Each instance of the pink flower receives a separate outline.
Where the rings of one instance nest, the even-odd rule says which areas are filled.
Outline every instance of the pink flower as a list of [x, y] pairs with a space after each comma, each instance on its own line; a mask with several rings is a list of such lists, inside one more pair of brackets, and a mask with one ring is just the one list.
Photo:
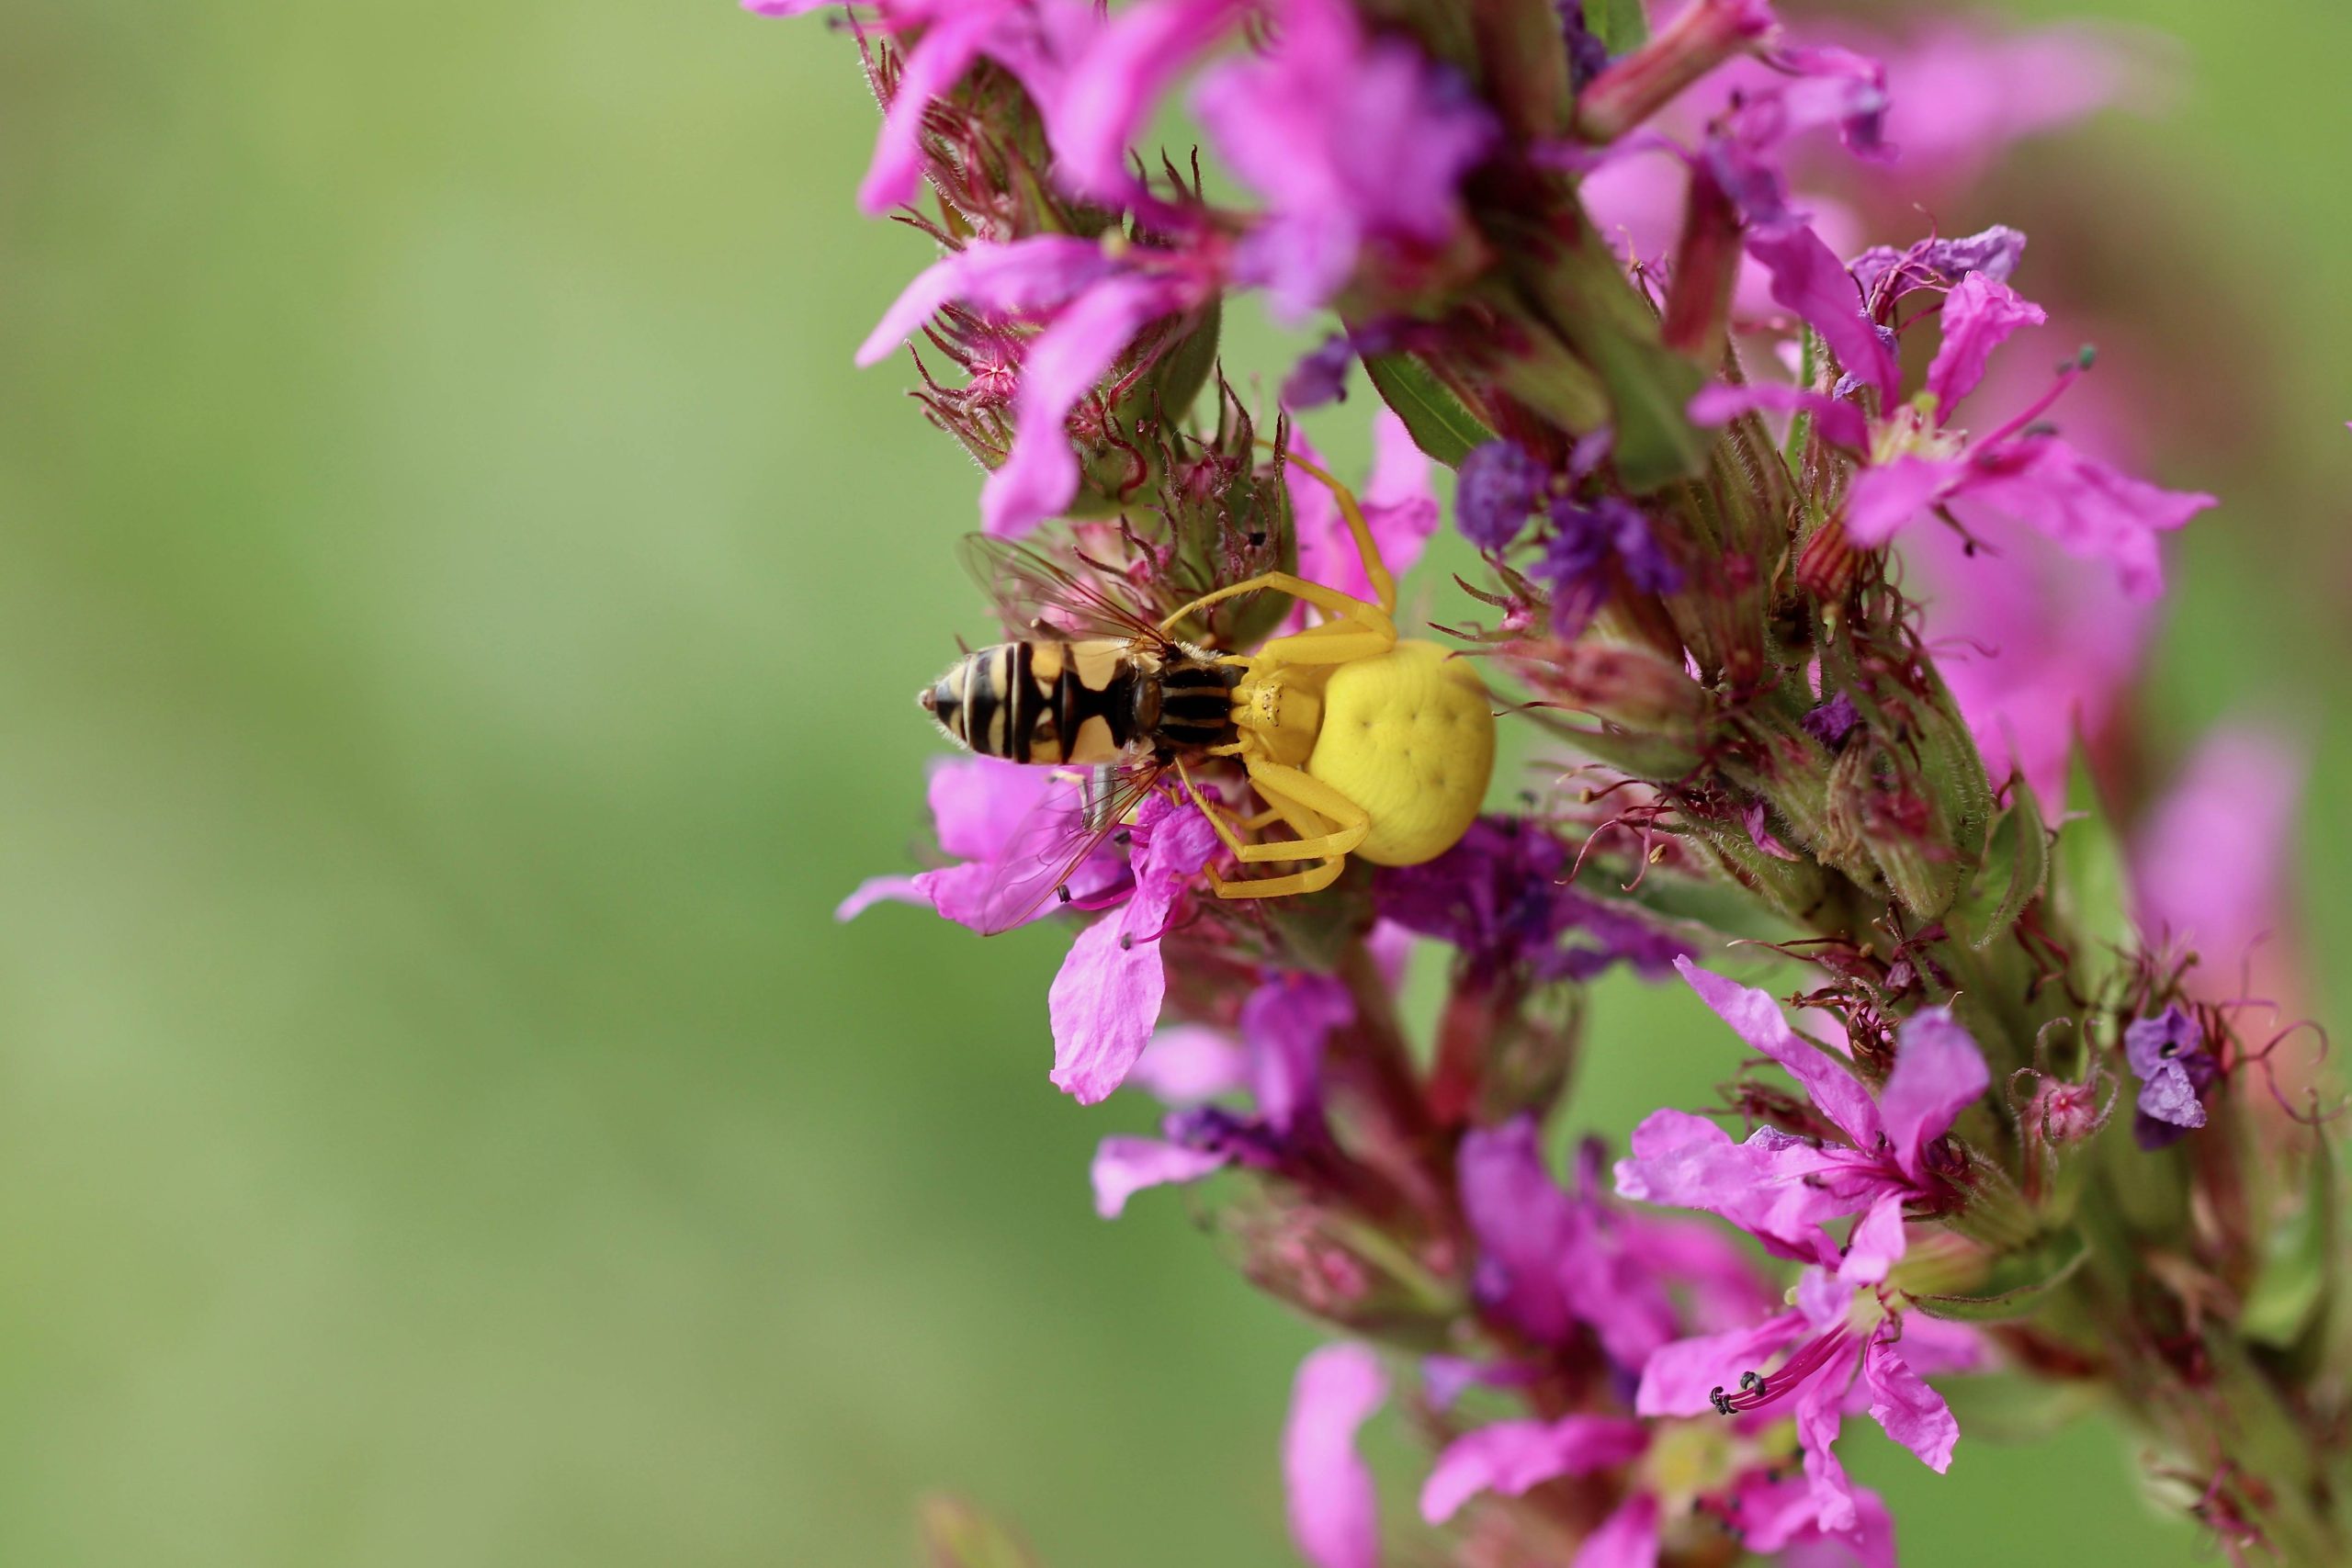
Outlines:
[[1198, 808], [1156, 794], [1140, 807], [1132, 829], [1134, 892], [1117, 909], [1089, 925], [1073, 944], [1047, 995], [1056, 1056], [1050, 1080], [1083, 1104], [1097, 1103], [1117, 1088], [1150, 1038], [1166, 988], [1159, 939], [1174, 920], [1177, 907], [1219, 846], [1212, 826]]
[[1375, 1355], [1359, 1345], [1336, 1343], [1309, 1353], [1299, 1368], [1282, 1442], [1291, 1534], [1303, 1557], [1315, 1568], [1379, 1568], [1379, 1538], [1376, 1495], [1371, 1472], [1354, 1448], [1358, 1430], [1387, 1397], [1386, 1378]]
[[[1329, 1033], [1353, 1021], [1354, 1004], [1345, 986], [1329, 976], [1276, 973], [1261, 983], [1241, 1008], [1239, 1047], [1212, 1030], [1172, 1029], [1152, 1039], [1126, 1076], [1178, 1109], [1163, 1122], [1163, 1140], [1114, 1135], [1100, 1145], [1091, 1168], [1097, 1210], [1105, 1218], [1116, 1217], [1133, 1193], [1153, 1186], [1198, 1180], [1237, 1161], [1279, 1169], [1328, 1145], [1321, 1095], [1323, 1055]], [[1246, 1089], [1255, 1106], [1247, 1112], [1204, 1102]]]
[[1043, 323], [1022, 357], [1014, 402], [1014, 440], [1011, 454], [982, 488], [981, 508], [988, 533], [1014, 537], [1064, 509], [1077, 493], [1080, 472], [1067, 427], [1071, 410], [1094, 389], [1149, 321], [1203, 305], [1216, 291], [1216, 265], [1206, 253], [1179, 253], [1059, 235], [1041, 235], [1004, 243], [978, 242], [940, 260], [912, 281], [858, 350], [857, 363], [869, 366], [886, 355], [942, 306], [955, 300], [981, 311]]
[[1204, 73], [1193, 96], [1193, 107], [1218, 151], [1269, 205], [1235, 255], [1238, 277], [1268, 288], [1276, 320], [1298, 325], [1336, 297], [1357, 271], [1359, 252], [1372, 244], [1410, 254], [1442, 249], [1456, 232], [1461, 213], [1454, 190], [1463, 173], [1484, 155], [1496, 135], [1492, 118], [1461, 85], [1442, 79], [1417, 49], [1398, 40], [1368, 40], [1346, 0], [1279, 0], [1273, 41], [1264, 55], [1239, 57]]
[[[1985, 1092], [1990, 1077], [1980, 1050], [1945, 1010], [1929, 1010], [1908, 1020], [1900, 1033], [1895, 1066], [1876, 1098], [1842, 1063], [1793, 1032], [1770, 994], [1733, 983], [1681, 959], [1676, 964], [1690, 987], [1742, 1039], [1790, 1072], [1825, 1120], [1818, 1138], [1800, 1137], [1766, 1125], [1739, 1144], [1712, 1120], [1671, 1110], [1655, 1111], [1634, 1133], [1631, 1157], [1617, 1165], [1617, 1190], [1623, 1197], [1716, 1213], [1750, 1232], [1777, 1254], [1829, 1267], [1849, 1285], [1875, 1284], [1905, 1253], [1905, 1206], [1949, 1208], [1957, 1197], [1939, 1170], [1936, 1146], [1961, 1113]], [[1862, 1214], [1843, 1248], [1822, 1227], [1826, 1219]]]
[[[2071, 556], [2111, 564], [2128, 593], [2152, 598], [2163, 585], [2158, 537], [2215, 502], [2210, 494], [2168, 491], [2129, 477], [2034, 423], [2087, 367], [2087, 357], [2065, 368], [2052, 389], [1989, 434], [1974, 438], [1949, 423], [1956, 407], [1981, 380], [1993, 352], [2016, 331], [2045, 321], [2042, 311], [1984, 271], [1970, 271], [1952, 284], [1941, 310], [1943, 338], [1918, 400], [1892, 409], [1875, 426], [1866, 426], [1860, 410], [1841, 398], [1792, 388], [1713, 388], [1692, 400], [1691, 418], [1719, 423], [1748, 407], [1800, 408], [1817, 416], [1823, 435], [1867, 459], [1852, 482], [1843, 517], [1848, 536], [1861, 547], [1883, 546], [1901, 527], [1928, 512], [1966, 501], [2017, 518], [2036, 528]], [[1798, 271], [1812, 303], [1802, 310], [1852, 369], [1845, 344], [1852, 338], [1840, 291], [1819, 265], [1826, 246]], [[1892, 357], [1862, 375], [1892, 402]], [[1860, 293], [1840, 267], [1847, 292]]]
[[1782, 1478], [1782, 1454], [1767, 1443], [1764, 1420], [1743, 1417], [1729, 1429], [1701, 1430], [1688, 1421], [1633, 1421], [1578, 1414], [1554, 1420], [1508, 1420], [1468, 1431], [1443, 1450], [1421, 1492], [1420, 1511], [1429, 1523], [1443, 1523], [1482, 1492], [1518, 1496], [1552, 1479], [1628, 1466], [1623, 1502], [1578, 1548], [1566, 1568], [1650, 1568], [1658, 1561], [1667, 1525], [1700, 1511], [1734, 1529], [1746, 1548], [1759, 1554], [1814, 1545], [1837, 1549], [1871, 1568], [1894, 1568], [1892, 1526], [1883, 1504], [1868, 1490], [1849, 1486], [1836, 1495], [1826, 1516], [1807, 1483]]
[[[1080, 808], [1081, 789], [1074, 778], [1051, 769], [972, 756], [939, 760], [933, 765], [927, 794], [940, 848], [960, 863], [911, 875], [869, 878], [838, 907], [836, 919], [850, 920], [878, 901], [927, 903], [946, 919], [988, 933], [1005, 929], [1009, 900], [1024, 903], [1027, 896], [1009, 881], [1009, 867], [1040, 831]], [[1067, 884], [1073, 904], [1089, 908], [1118, 888], [1128, 874], [1116, 853], [1104, 846], [1076, 869]], [[1060, 906], [1046, 901], [1035, 913], [1049, 913]]]
[[2150, 938], [2196, 949], [2214, 967], [2209, 983], [2233, 995], [2240, 982], [2240, 964], [2266, 936], [2283, 928], [2290, 918], [2285, 879], [2307, 763], [2302, 750], [2265, 728], [2242, 725], [2222, 728], [2206, 738], [2139, 832], [2132, 858], [2140, 922]]
[[1645, 1416], [1694, 1416], [1709, 1412], [1742, 1418], [1787, 1403], [1804, 1458], [1811, 1521], [1832, 1534], [1856, 1531], [1864, 1522], [1859, 1497], [1833, 1450], [1844, 1413], [1861, 1406], [1895, 1439], [1939, 1473], [1948, 1469], [1960, 1429], [1946, 1403], [1923, 1381], [1927, 1375], [1976, 1369], [1983, 1361], [1983, 1347], [1973, 1330], [1903, 1310], [1900, 1294], [1875, 1288], [1858, 1290], [1819, 1269], [1807, 1269], [1795, 1292], [1795, 1305], [1753, 1327], [1684, 1340], [1661, 1349], [1645, 1367], [1634, 1404]]
[[1630, 1371], [1683, 1330], [1672, 1291], [1685, 1291], [1703, 1320], [1739, 1321], [1769, 1303], [1770, 1297], [1746, 1257], [1726, 1238], [1712, 1231], [1627, 1213], [1605, 1204], [1597, 1190], [1603, 1150], [1596, 1143], [1586, 1149], [1584, 1186], [1573, 1196], [1554, 1183], [1542, 1157], [1535, 1122], [1524, 1115], [1499, 1128], [1472, 1130], [1462, 1142], [1457, 1160], [1462, 1203], [1481, 1252], [1474, 1288], [1488, 1308], [1539, 1344], [1565, 1345], [1579, 1324], [1592, 1331], [1611, 1358]]
[[1516, 1496], [1548, 1480], [1621, 1465], [1639, 1456], [1648, 1445], [1648, 1433], [1637, 1420], [1572, 1414], [1555, 1421], [1522, 1420], [1500, 1422], [1474, 1429], [1453, 1441], [1441, 1455], [1420, 1494], [1419, 1506], [1424, 1518], [1434, 1525], [1447, 1520], [1470, 1498], [1486, 1490]]
[[1249, 0], [1145, 0], [1120, 12], [1091, 41], [1072, 70], [1053, 126], [1057, 177], [1076, 191], [1107, 200], [1117, 199], [1132, 190], [1135, 181], [1127, 166], [1127, 150], [1172, 83], [1232, 32], [1253, 7]]

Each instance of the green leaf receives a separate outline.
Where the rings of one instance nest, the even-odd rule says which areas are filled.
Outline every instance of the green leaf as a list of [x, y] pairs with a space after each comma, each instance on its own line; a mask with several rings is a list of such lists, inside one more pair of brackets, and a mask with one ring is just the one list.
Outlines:
[[2016, 1280], [1993, 1293], [1979, 1295], [1918, 1295], [1911, 1298], [1917, 1309], [1938, 1318], [1969, 1322], [2006, 1322], [2031, 1314], [2084, 1264], [2089, 1254], [2088, 1245], [2078, 1235], [2070, 1235], [2064, 1240], [2007, 1261], [1996, 1273], [1995, 1281]]
[[1364, 365], [1370, 379], [1388, 407], [1396, 413], [1422, 452], [1451, 468], [1457, 467], [1471, 449], [1496, 439], [1495, 434], [1413, 355], [1401, 353], [1364, 357]]
[[1584, 0], [1585, 26], [1612, 56], [1623, 55], [1647, 41], [1647, 26], [1642, 0]]
[[2338, 1225], [2335, 1163], [2327, 1146], [2316, 1141], [2309, 1164], [2306, 1196], [2298, 1210], [2268, 1235], [2261, 1267], [2248, 1291], [2238, 1324], [2244, 1336], [2256, 1342], [2281, 1348], [2294, 1345], [2312, 1321], [2332, 1282]]
[[2016, 783], [2016, 802], [1996, 826], [1986, 852], [1984, 873], [1978, 885], [1982, 892], [1986, 879], [2005, 872], [2006, 880], [2001, 896], [1981, 918], [1969, 919], [1972, 944], [1983, 952], [2011, 929], [2027, 906], [2046, 886], [2049, 871], [2049, 840], [2037, 801], [2021, 776]]

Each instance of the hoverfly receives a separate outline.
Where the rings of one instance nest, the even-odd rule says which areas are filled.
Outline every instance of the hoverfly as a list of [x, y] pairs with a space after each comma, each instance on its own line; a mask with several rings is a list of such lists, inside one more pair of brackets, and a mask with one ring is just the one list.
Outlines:
[[[1000, 931], [1027, 920], [1172, 770], [1243, 866], [1291, 862], [1306, 868], [1254, 879], [1206, 875], [1220, 898], [1269, 897], [1319, 890], [1337, 879], [1351, 853], [1378, 864], [1419, 864], [1454, 845], [1476, 818], [1491, 772], [1495, 734], [1486, 690], [1471, 665], [1437, 643], [1399, 638], [1394, 624], [1396, 589], [1353, 495], [1328, 475], [1293, 456], [1289, 460], [1332, 491], [1360, 553], [1376, 604], [1275, 570], [1214, 590], [1155, 623], [1103, 585], [1086, 582], [1023, 547], [974, 535], [966, 542], [965, 564], [995, 598], [1007, 625], [1035, 635], [970, 651], [917, 699], [954, 740], [981, 754], [1024, 763], [1089, 770], [1080, 791], [1054, 793], [1018, 829], [985, 896], [984, 931]], [[1283, 592], [1322, 612], [1320, 623], [1244, 653], [1214, 651], [1175, 638], [1174, 627], [1210, 604], [1261, 590]], [[1238, 760], [1267, 809], [1237, 823], [1194, 788], [1185, 765], [1211, 758]], [[1241, 837], [1281, 823], [1293, 838], [1249, 842]]]

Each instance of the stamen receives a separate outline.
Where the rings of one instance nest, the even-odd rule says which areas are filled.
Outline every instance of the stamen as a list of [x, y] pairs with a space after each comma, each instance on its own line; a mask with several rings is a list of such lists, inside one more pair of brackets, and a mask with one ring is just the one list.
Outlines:
[[1799, 1348], [1770, 1378], [1753, 1369], [1741, 1374], [1739, 1393], [1728, 1395], [1719, 1387], [1711, 1393], [1711, 1401], [1722, 1414], [1744, 1413], [1766, 1407], [1792, 1393], [1843, 1350], [1852, 1338], [1852, 1330], [1843, 1324]]

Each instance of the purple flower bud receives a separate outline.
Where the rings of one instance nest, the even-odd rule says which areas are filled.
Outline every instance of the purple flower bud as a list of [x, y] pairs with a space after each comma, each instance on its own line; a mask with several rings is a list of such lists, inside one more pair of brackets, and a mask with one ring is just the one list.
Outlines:
[[1605, 598], [1611, 585], [1607, 571], [1612, 560], [1622, 566], [1626, 580], [1638, 589], [1656, 593], [1677, 592], [1683, 584], [1680, 570], [1659, 546], [1645, 515], [1630, 502], [1612, 495], [1587, 506], [1564, 498], [1554, 501], [1549, 513], [1555, 530], [1542, 559], [1530, 572], [1553, 589], [1555, 624], [1564, 636], [1577, 632]]
[[1306, 411], [1345, 400], [1347, 377], [1355, 356], [1356, 349], [1346, 333], [1335, 333], [1297, 362], [1282, 386], [1282, 402], [1294, 411]]
[[1457, 525], [1465, 538], [1483, 550], [1499, 551], [1510, 546], [1533, 511], [1547, 477], [1544, 467], [1522, 447], [1512, 442], [1498, 440], [1482, 445], [1466, 455], [1460, 465], [1456, 499]]
[[1860, 721], [1860, 713], [1848, 694], [1840, 692], [1830, 700], [1805, 715], [1801, 721], [1802, 728], [1827, 747], [1837, 748]]
[[2137, 1020], [2125, 1030], [2124, 1047], [2128, 1064], [2143, 1084], [2136, 1104], [2134, 1136], [2141, 1148], [2152, 1150], [2170, 1145], [2187, 1132], [2205, 1126], [2206, 1115], [2201, 1095], [2220, 1077], [2218, 1066], [2205, 1047], [2202, 1032], [2192, 1017], [2179, 1006], [2171, 1006], [2159, 1017]]

